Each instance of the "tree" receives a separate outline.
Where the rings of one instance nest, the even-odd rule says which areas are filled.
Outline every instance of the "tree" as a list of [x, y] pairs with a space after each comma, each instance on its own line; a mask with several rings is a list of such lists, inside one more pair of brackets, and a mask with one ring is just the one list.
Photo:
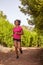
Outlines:
[[32, 21], [32, 23], [36, 24], [35, 25], [35, 29], [36, 27], [37, 31], [43, 33], [43, 0], [20, 0], [22, 5], [24, 6], [19, 6], [20, 10], [21, 11], [26, 14], [31, 15]]
[[8, 19], [7, 18], [6, 14], [5, 16], [3, 12], [4, 11], [0, 11], [0, 18]]

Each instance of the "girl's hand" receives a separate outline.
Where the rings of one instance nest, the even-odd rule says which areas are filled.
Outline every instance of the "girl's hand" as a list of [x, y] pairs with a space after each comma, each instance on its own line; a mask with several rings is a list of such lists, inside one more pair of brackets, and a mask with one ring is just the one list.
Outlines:
[[16, 33], [19, 35], [23, 35], [23, 31], [19, 32]]
[[14, 36], [12, 35], [11, 35], [12, 37]]
[[15, 34], [18, 34], [18, 32], [15, 32]]

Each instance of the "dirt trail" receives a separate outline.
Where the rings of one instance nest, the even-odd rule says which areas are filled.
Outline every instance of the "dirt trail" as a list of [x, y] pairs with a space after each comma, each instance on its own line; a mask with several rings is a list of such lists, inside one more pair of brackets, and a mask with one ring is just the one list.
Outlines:
[[[27, 48], [25, 49], [24, 47], [23, 52], [23, 54], [20, 54], [19, 52], [19, 59], [16, 59], [15, 55], [15, 51], [10, 51], [6, 53], [4, 52], [0, 52], [0, 65], [43, 65], [43, 49], [41, 48]], [[7, 50], [6, 49], [6, 51], [7, 51]]]

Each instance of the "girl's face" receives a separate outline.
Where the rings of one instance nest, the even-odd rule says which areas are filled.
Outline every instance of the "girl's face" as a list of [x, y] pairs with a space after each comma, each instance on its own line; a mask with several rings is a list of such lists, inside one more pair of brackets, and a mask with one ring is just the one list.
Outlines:
[[16, 20], [15, 25], [18, 26], [19, 24], [18, 20], [17, 22]]

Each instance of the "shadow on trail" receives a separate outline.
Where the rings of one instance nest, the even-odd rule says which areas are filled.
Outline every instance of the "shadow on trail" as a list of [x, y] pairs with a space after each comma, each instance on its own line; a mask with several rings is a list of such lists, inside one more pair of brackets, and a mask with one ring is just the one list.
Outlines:
[[22, 56], [19, 52], [19, 57], [20, 55], [19, 59], [16, 59], [15, 52], [13, 51], [7, 52], [9, 53], [4, 53], [0, 52], [0, 64], [5, 65], [43, 65], [43, 48], [39, 49], [33, 49], [23, 50], [23, 53]]

